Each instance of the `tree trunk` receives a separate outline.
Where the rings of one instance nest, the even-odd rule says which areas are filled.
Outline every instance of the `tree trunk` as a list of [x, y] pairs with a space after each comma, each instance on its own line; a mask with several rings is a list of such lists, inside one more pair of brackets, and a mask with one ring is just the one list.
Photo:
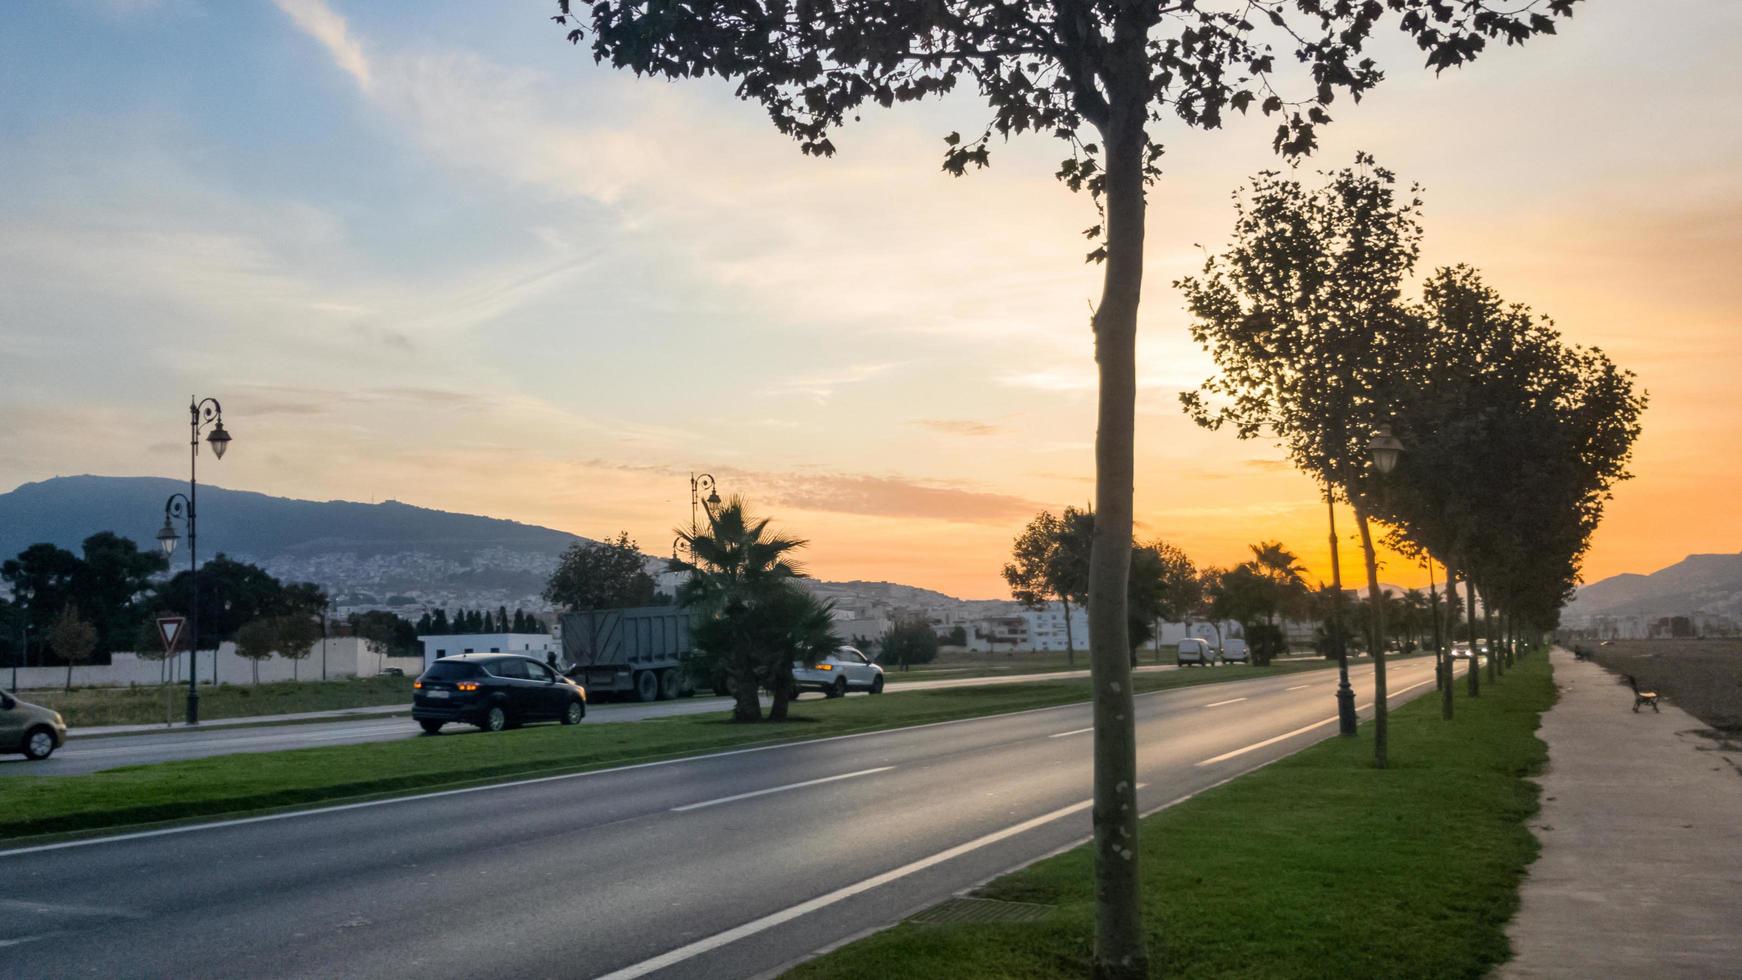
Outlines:
[[1148, 976], [1149, 965], [1141, 907], [1135, 737], [1128, 651], [1127, 593], [1133, 523], [1135, 376], [1135, 339], [1143, 270], [1146, 71], [1142, 31], [1121, 23], [1118, 41], [1122, 73], [1110, 86], [1110, 109], [1104, 126], [1106, 239], [1103, 294], [1093, 318], [1099, 385], [1096, 445], [1096, 510], [1089, 576], [1089, 651], [1093, 684], [1094, 762], [1093, 816], [1096, 910], [1094, 973], [1096, 980], [1137, 980]]
[[1492, 609], [1487, 603], [1487, 596], [1484, 592], [1484, 629], [1490, 649], [1490, 660], [1491, 668], [1495, 673], [1489, 678], [1492, 680], [1504, 671], [1504, 666], [1501, 662], [1504, 654], [1494, 628], [1494, 619]]
[[1369, 590], [1369, 600], [1372, 607], [1372, 622], [1374, 677], [1374, 766], [1383, 770], [1388, 765], [1388, 692], [1386, 675], [1385, 648], [1384, 599], [1377, 576], [1376, 555], [1371, 536], [1369, 522], [1364, 508], [1357, 505], [1354, 510], [1362, 543]]
[[734, 669], [732, 674], [736, 686], [733, 719], [734, 723], [757, 723], [762, 720], [761, 707], [757, 691], [758, 686], [754, 668], [742, 653], [735, 658]]
[[1453, 718], [1452, 678], [1450, 668], [1449, 651], [1444, 643], [1441, 625], [1440, 604], [1433, 577], [1432, 558], [1430, 553], [1428, 560], [1428, 569], [1430, 577], [1430, 611], [1432, 634], [1435, 652], [1435, 667], [1441, 701], [1442, 720], [1449, 720]]
[[772, 701], [768, 716], [768, 721], [781, 722], [787, 720], [788, 708], [792, 694], [792, 682], [789, 668], [783, 671], [777, 671], [772, 683]]
[[68, 657], [67, 664], [67, 674], [65, 690], [68, 694], [71, 690], [71, 686], [73, 670], [73, 661]]
[[1071, 610], [1069, 599], [1061, 592], [1060, 599], [1064, 614], [1064, 621], [1067, 640], [1067, 664], [1074, 667], [1074, 638], [1071, 626]]
[[1468, 674], [1468, 696], [1474, 698], [1480, 696], [1480, 660], [1476, 637], [1474, 609], [1474, 591], [1468, 570], [1464, 570], [1463, 578], [1465, 603], [1465, 616], [1469, 625], [1468, 631], [1471, 656]]

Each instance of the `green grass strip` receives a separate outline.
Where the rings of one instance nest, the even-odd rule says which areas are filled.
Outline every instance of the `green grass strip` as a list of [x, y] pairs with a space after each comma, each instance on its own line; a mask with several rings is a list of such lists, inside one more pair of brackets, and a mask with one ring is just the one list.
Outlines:
[[[794, 704], [792, 719], [783, 724], [736, 725], [718, 713], [616, 723], [587, 722], [575, 729], [545, 724], [493, 735], [473, 733], [260, 753], [247, 753], [120, 768], [73, 776], [8, 776], [0, 779], [0, 841], [257, 811], [601, 768], [750, 746], [896, 728], [1086, 701], [1091, 693], [1088, 679], [1073, 679], [944, 689], [835, 700], [806, 699]], [[1327, 664], [1305, 663], [1269, 668], [1227, 668], [1136, 675], [1134, 689], [1139, 692], [1321, 669]]]
[[[1546, 747], [1535, 735], [1540, 715], [1556, 698], [1547, 658], [1538, 653], [1472, 701], [1460, 695], [1452, 723], [1439, 719], [1437, 697], [1423, 696], [1391, 714], [1390, 770], [1372, 769], [1371, 724], [1355, 739], [1330, 739], [1143, 821], [1142, 874], [1153, 977], [1277, 977], [1395, 978], [1480, 977], [1510, 956], [1504, 928], [1518, 906], [1517, 886], [1539, 847], [1524, 822], [1538, 810], [1538, 788], [1526, 779], [1546, 762]], [[1092, 851], [1087, 845], [996, 880], [979, 891], [982, 897], [1055, 906], [1051, 917], [1030, 924], [901, 924], [802, 965], [786, 975], [799, 980], [943, 976], [1076, 980], [1090, 975], [1093, 928]]]

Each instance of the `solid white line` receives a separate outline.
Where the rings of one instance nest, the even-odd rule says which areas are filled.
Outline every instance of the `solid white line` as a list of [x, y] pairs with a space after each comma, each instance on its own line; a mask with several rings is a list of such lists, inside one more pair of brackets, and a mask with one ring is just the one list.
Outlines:
[[1212, 703], [1201, 706], [1207, 708], [1217, 707], [1242, 702], [1250, 699], [1243, 697]]
[[670, 812], [685, 812], [727, 803], [771, 794], [801, 788], [874, 774], [891, 770], [895, 766], [886, 766], [866, 770], [799, 782], [671, 808]]
[[1065, 732], [1057, 733], [1047, 736], [1050, 738], [1056, 738], [1076, 735], [1094, 731], [1093, 725], [1089, 727], [1083, 728]]
[[809, 913], [960, 856], [1012, 837], [1062, 817], [1090, 808], [1094, 802], [1090, 799], [1067, 806], [956, 846], [837, 890], [605, 975], [597, 980], [630, 980], [641, 977], [791, 921]]
[[[1338, 721], [1337, 715], [1277, 736], [1272, 737], [1212, 758], [1196, 763], [1196, 767], [1210, 766], [1263, 748]], [[1425, 681], [1388, 693], [1388, 699], [1434, 682], [1430, 680]], [[1362, 710], [1372, 705], [1362, 705], [1356, 710]]]
[[1315, 685], [1305, 684], [1307, 685], [1299, 685], [1292, 687], [1286, 688], [1284, 692], [1290, 692], [1308, 688]]

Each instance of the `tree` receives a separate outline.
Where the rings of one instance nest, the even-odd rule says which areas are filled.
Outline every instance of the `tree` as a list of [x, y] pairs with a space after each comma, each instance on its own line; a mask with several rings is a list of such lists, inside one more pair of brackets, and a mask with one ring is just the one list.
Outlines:
[[1308, 589], [1304, 577], [1306, 568], [1295, 554], [1278, 541], [1267, 541], [1248, 546], [1254, 557], [1252, 561], [1256, 570], [1271, 582], [1277, 600], [1270, 621], [1274, 626], [1276, 614], [1291, 615], [1303, 610]]
[[878, 661], [894, 665], [906, 672], [911, 665], [930, 663], [936, 658], [939, 646], [937, 636], [924, 616], [916, 615], [903, 615], [895, 620], [878, 642]]
[[764, 677], [773, 675], [767, 660], [786, 655], [759, 644], [771, 624], [762, 607], [785, 602], [784, 587], [803, 573], [791, 554], [807, 542], [772, 532], [769, 519], [749, 515], [745, 501], [736, 495], [723, 504], [708, 510], [708, 530], [695, 533], [680, 528], [676, 533], [694, 559], [687, 567], [692, 573], [678, 591], [679, 604], [701, 614], [694, 632], [698, 669], [719, 671], [731, 680], [735, 695], [733, 722], [752, 723], [762, 720], [757, 688]]
[[49, 632], [49, 646], [67, 665], [66, 690], [70, 692], [74, 665], [88, 662], [96, 648], [97, 632], [93, 626], [82, 619], [74, 606], [69, 604], [61, 609]]
[[[1071, 148], [1057, 175], [1073, 190], [1088, 189], [1104, 219], [1086, 234], [1101, 241], [1089, 257], [1104, 264], [1103, 296], [1091, 319], [1101, 377], [1097, 426], [1097, 528], [1090, 613], [1091, 649], [1097, 684], [1096, 793], [1097, 917], [1094, 970], [1098, 978], [1143, 976], [1148, 969], [1138, 890], [1135, 753], [1124, 609], [1132, 527], [1136, 325], [1142, 282], [1146, 184], [1158, 176], [1162, 145], [1150, 141], [1146, 125], [1171, 118], [1194, 128], [1218, 128], [1229, 111], [1279, 117], [1273, 146], [1288, 157], [1310, 152], [1339, 92], [1357, 100], [1384, 76], [1363, 49], [1388, 13], [1437, 71], [1474, 60], [1490, 38], [1515, 43], [1554, 29], [1552, 14], [1569, 15], [1574, 0], [1526, 0], [1519, 9], [1491, 10], [1486, 0], [1398, 0], [1326, 3], [1322, 0], [1259, 0], [1227, 4], [1085, 0], [1064, 4], [1015, 4], [970, 0], [953, 4], [860, 0], [820, 3], [716, 4], [661, 0], [624, 4], [606, 0], [559, 0], [558, 22], [575, 45], [590, 38], [594, 59], [642, 74], [675, 78], [715, 75], [731, 81], [740, 97], [763, 105], [778, 130], [796, 139], [805, 154], [833, 155], [832, 132], [870, 102], [886, 107], [951, 92], [962, 81], [975, 84], [993, 116], [978, 138], [947, 137], [943, 168], [956, 175], [988, 164], [993, 134], [1051, 133]], [[1298, 65], [1304, 98], [1284, 100], [1292, 78], [1279, 77], [1272, 41], [1294, 56], [1281, 59], [1282, 72]]]
[[60, 614], [76, 597], [76, 582], [81, 566], [79, 558], [71, 552], [50, 544], [40, 543], [29, 546], [12, 559], [0, 563], [0, 578], [7, 582], [30, 630], [40, 636], [46, 636]]
[[1128, 607], [1130, 618], [1131, 663], [1135, 666], [1137, 649], [1146, 641], [1159, 635], [1158, 622], [1184, 620], [1201, 602], [1201, 585], [1196, 568], [1182, 550], [1168, 543], [1157, 541], [1146, 545], [1133, 545], [1128, 584]]
[[259, 681], [259, 664], [272, 657], [278, 651], [278, 633], [270, 618], [261, 618], [250, 621], [237, 629], [234, 638], [236, 654], [251, 662], [252, 682], [257, 685]]
[[393, 657], [410, 657], [419, 655], [418, 631], [411, 623], [391, 612], [374, 610], [349, 614], [347, 621], [352, 634]]
[[321, 624], [305, 612], [295, 612], [281, 615], [269, 620], [275, 633], [276, 648], [280, 656], [293, 662], [293, 680], [300, 680], [300, 662], [312, 654], [314, 646], [322, 637]]
[[74, 577], [74, 587], [82, 609], [97, 632], [97, 652], [107, 654], [129, 648], [139, 622], [146, 617], [146, 603], [154, 577], [168, 568], [167, 558], [158, 551], [140, 551], [135, 543], [109, 530], [86, 537], [82, 545], [83, 558]]
[[626, 531], [614, 538], [599, 542], [586, 541], [574, 543], [564, 552], [543, 593], [545, 600], [569, 611], [599, 610], [647, 605], [651, 602], [655, 589], [654, 579], [646, 571], [646, 560]]
[[1003, 574], [1016, 600], [1031, 609], [1042, 609], [1051, 598], [1056, 598], [1062, 606], [1066, 628], [1068, 662], [1074, 665], [1074, 629], [1071, 618], [1072, 602], [1081, 608], [1087, 600], [1090, 556], [1094, 533], [1094, 515], [1068, 506], [1060, 519], [1045, 511], [1032, 520], [1013, 544], [1012, 561], [1004, 566]]
[[961, 625], [956, 625], [949, 630], [948, 639], [948, 645], [955, 647], [966, 647], [968, 644], [968, 636], [966, 628]]
[[[254, 620], [296, 612], [317, 616], [329, 601], [320, 587], [312, 583], [293, 583], [287, 586], [261, 568], [250, 563], [236, 561], [221, 553], [200, 565], [199, 573], [199, 635], [193, 639], [200, 650], [215, 650], [224, 642], [234, 639], [241, 626]], [[142, 603], [149, 618], [171, 609], [186, 613], [193, 608], [193, 581], [188, 571], [182, 570], [159, 585], [151, 597]]]
[[753, 628], [759, 646], [768, 651], [764, 664], [763, 684], [773, 695], [769, 713], [769, 721], [785, 721], [788, 716], [788, 706], [797, 693], [792, 676], [794, 662], [815, 663], [833, 654], [842, 643], [833, 628], [833, 604], [821, 601], [789, 580], [775, 584], [767, 601], [758, 605], [756, 617], [759, 621]]
[[[1418, 360], [1424, 330], [1401, 301], [1403, 280], [1412, 272], [1421, 247], [1420, 200], [1414, 188], [1400, 201], [1394, 175], [1359, 153], [1355, 165], [1325, 174], [1326, 184], [1314, 190], [1272, 171], [1253, 177], [1248, 194], [1238, 199], [1233, 243], [1224, 255], [1207, 258], [1201, 275], [1178, 281], [1193, 318], [1191, 334], [1214, 358], [1220, 373], [1181, 397], [1188, 414], [1207, 428], [1233, 427], [1240, 438], [1275, 437], [1296, 467], [1353, 506], [1366, 560], [1369, 593], [1377, 609], [1379, 586], [1370, 526], [1369, 439], [1377, 426], [1394, 418], [1406, 393], [1400, 384]], [[1374, 664], [1374, 764], [1383, 769], [1388, 761], [1388, 715], [1383, 636], [1372, 641]]]
[[1216, 620], [1232, 620], [1241, 624], [1253, 665], [1266, 666], [1277, 650], [1273, 638], [1280, 635], [1270, 623], [1276, 608], [1277, 595], [1274, 583], [1251, 562], [1245, 562], [1226, 570], [1218, 576], [1210, 596], [1210, 616]]

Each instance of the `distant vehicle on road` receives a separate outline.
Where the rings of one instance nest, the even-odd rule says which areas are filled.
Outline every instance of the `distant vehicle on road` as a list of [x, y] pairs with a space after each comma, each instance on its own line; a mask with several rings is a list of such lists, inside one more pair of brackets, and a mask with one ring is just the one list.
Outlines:
[[1176, 664], [1181, 667], [1189, 665], [1206, 666], [1213, 665], [1216, 659], [1214, 651], [1207, 640], [1202, 638], [1185, 638], [1178, 642], [1176, 657]]
[[1451, 657], [1454, 659], [1471, 659], [1473, 655], [1470, 642], [1465, 641], [1456, 641], [1452, 644], [1451, 651]]
[[384, 668], [380, 671], [381, 676], [396, 677], [401, 677], [405, 676], [405, 672], [402, 668], [390, 666]]
[[56, 711], [23, 701], [6, 692], [0, 692], [0, 753], [20, 753], [32, 760], [44, 760], [65, 743], [67, 728], [61, 715]]
[[694, 694], [693, 681], [685, 667], [692, 650], [693, 614], [672, 605], [566, 613], [561, 617], [563, 657], [570, 666], [565, 672], [595, 694], [606, 693], [629, 694], [639, 701], [669, 700]]
[[1219, 652], [1220, 659], [1224, 664], [1235, 663], [1250, 664], [1250, 655], [1248, 646], [1245, 640], [1240, 638], [1229, 638], [1222, 643]]
[[556, 720], [567, 726], [577, 724], [585, 717], [587, 697], [585, 688], [533, 658], [509, 654], [468, 654], [437, 659], [414, 683], [413, 716], [426, 733], [435, 734], [445, 723], [462, 722], [493, 732], [531, 721]]
[[798, 691], [812, 690], [821, 692], [832, 698], [842, 697], [852, 689], [878, 694], [883, 691], [885, 680], [882, 668], [853, 646], [841, 646], [835, 653], [820, 661], [810, 664], [794, 661], [793, 676]]

